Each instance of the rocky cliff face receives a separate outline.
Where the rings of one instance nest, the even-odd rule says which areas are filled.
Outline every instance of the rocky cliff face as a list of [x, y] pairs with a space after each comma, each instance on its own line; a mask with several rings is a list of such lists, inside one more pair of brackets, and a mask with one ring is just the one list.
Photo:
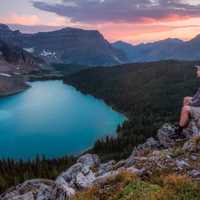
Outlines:
[[23, 91], [28, 88], [29, 88], [29, 85], [26, 83], [25, 82], [22, 78], [14, 77], [9, 77], [5, 76], [8, 74], [3, 75], [5, 74], [0, 73], [0, 97], [2, 96], [6, 96], [15, 94]]
[[197, 181], [200, 180], [200, 167], [199, 163], [200, 155], [200, 136], [198, 130], [193, 121], [192, 121], [187, 129], [184, 130], [185, 139], [181, 139], [175, 134], [173, 125], [165, 124], [159, 129], [156, 137], [147, 139], [145, 143], [140, 145], [135, 148], [130, 156], [127, 159], [117, 162], [113, 160], [102, 164], [97, 154], [86, 154], [78, 158], [77, 162], [75, 164], [58, 176], [56, 180], [45, 180], [39, 179], [26, 181], [22, 184], [12, 188], [0, 196], [0, 200], [66, 200], [72, 198], [78, 191], [82, 191], [95, 185], [100, 185], [105, 183], [109, 178], [114, 177], [123, 172], [127, 172], [138, 176], [142, 178], [150, 177], [159, 171], [167, 171], [167, 173], [183, 174], [188, 176]]
[[8, 43], [11, 43], [19, 46], [28, 52], [34, 55], [43, 59], [48, 62], [53, 63], [63, 63], [67, 64], [70, 63], [86, 65], [111, 65], [124, 63], [126, 61], [126, 57], [124, 53], [120, 50], [113, 48], [104, 38], [98, 31], [94, 30], [86, 30], [71, 28], [65, 28], [57, 31], [36, 33], [37, 34], [24, 34], [18, 31], [13, 31], [9, 29], [6, 25], [0, 25], [0, 39]]
[[30, 54], [25, 51], [21, 48], [8, 44], [0, 40], [0, 72], [15, 73], [27, 73], [39, 71], [41, 65], [45, 63], [41, 60], [34, 57]]
[[[29, 87], [25, 82], [23, 76], [31, 74], [36, 74], [40, 73], [41, 69], [45, 63], [40, 59], [36, 58], [29, 53], [25, 51], [21, 48], [4, 42], [0, 39], [0, 96], [4, 96], [14, 94], [22, 91]], [[0, 32], [3, 28], [3, 32], [9, 30], [6, 26], [4, 27], [0, 27]]]

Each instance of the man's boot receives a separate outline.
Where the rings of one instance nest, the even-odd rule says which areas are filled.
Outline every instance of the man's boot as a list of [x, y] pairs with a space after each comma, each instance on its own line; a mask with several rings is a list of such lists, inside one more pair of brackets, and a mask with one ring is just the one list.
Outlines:
[[178, 124], [175, 128], [175, 134], [180, 138], [185, 138], [185, 135], [181, 132], [183, 132], [184, 127], [183, 127], [179, 125]]

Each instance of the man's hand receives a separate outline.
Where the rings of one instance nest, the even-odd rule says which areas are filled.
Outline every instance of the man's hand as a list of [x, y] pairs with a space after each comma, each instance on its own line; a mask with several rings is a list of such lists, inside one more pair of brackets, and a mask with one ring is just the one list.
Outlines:
[[192, 98], [193, 97], [188, 96], [184, 97], [183, 102], [183, 104], [184, 106], [189, 105], [190, 102]]

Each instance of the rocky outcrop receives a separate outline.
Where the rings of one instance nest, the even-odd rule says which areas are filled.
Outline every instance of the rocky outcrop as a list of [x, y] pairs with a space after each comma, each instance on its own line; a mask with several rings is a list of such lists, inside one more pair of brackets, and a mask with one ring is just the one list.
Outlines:
[[[3, 96], [12, 95], [23, 91], [29, 87], [25, 80], [24, 79], [24, 75], [31, 74], [36, 74], [40, 72], [40, 66], [41, 66], [43, 62], [42, 61], [37, 59], [30, 54], [25, 51], [21, 48], [11, 45], [9, 45], [4, 42], [0, 40], [0, 96]], [[0, 25], [0, 31], [3, 30], [7, 30], [6, 27], [1, 27]]]
[[[16, 74], [25, 74], [35, 72], [33, 73], [40, 71], [40, 67], [45, 64], [44, 61], [33, 56], [29, 53], [25, 51], [21, 48], [12, 44], [8, 44], [0, 40], [0, 71], [1, 73]], [[1, 32], [1, 28], [0, 30]]]
[[163, 127], [159, 129], [158, 132], [157, 136], [160, 143], [164, 148], [168, 148], [174, 146], [175, 142], [172, 138], [173, 134], [174, 136], [174, 131], [175, 131], [174, 127], [169, 124], [165, 124], [162, 126]]
[[54, 182], [50, 180], [37, 179], [35, 180], [31, 180], [27, 181], [20, 185], [16, 187], [9, 190], [8, 191], [7, 193], [1, 195], [0, 198], [0, 199], [7, 200], [36, 200], [34, 199], [41, 200], [47, 200], [51, 195], [52, 188], [55, 187], [55, 183]]
[[175, 138], [174, 126], [170, 124], [164, 124], [158, 131], [156, 138], [148, 138], [145, 143], [137, 146], [126, 160], [122, 160], [118, 162], [111, 160], [105, 163], [101, 163], [98, 155], [92, 154], [85, 154], [78, 158], [76, 163], [58, 176], [55, 181], [49, 180], [44, 180], [40, 179], [27, 181], [20, 185], [10, 189], [5, 193], [0, 196], [0, 200], [66, 200], [75, 195], [77, 191], [81, 191], [85, 189], [93, 186], [96, 184], [104, 184], [109, 178], [118, 175], [122, 170], [141, 177], [146, 177], [151, 176], [158, 171], [168, 171], [179, 174], [185, 174], [196, 180], [200, 180], [200, 167], [199, 163], [200, 159], [200, 136], [192, 134], [189, 135], [189, 130], [184, 130], [184, 134], [187, 135], [186, 139], [182, 139], [178, 137]]
[[22, 78], [14, 77], [9, 77], [1, 76], [0, 74], [0, 97], [5, 96], [11, 95], [21, 92], [30, 87]]

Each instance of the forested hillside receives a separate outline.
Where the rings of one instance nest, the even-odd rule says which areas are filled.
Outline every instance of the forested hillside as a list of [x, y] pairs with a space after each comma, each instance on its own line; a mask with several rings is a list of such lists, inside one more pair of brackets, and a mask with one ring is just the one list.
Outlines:
[[183, 97], [193, 95], [197, 89], [199, 85], [196, 75], [196, 71], [193, 66], [199, 62], [181, 62], [172, 60], [170, 61], [164, 61], [147, 63], [131, 64], [107, 68], [106, 67], [102, 68], [102, 67], [92, 69], [84, 70], [78, 73], [65, 77], [65, 83], [75, 86], [79, 90], [85, 93], [88, 93], [104, 100], [115, 109], [125, 114], [129, 120], [124, 123], [123, 126], [118, 128], [118, 138], [113, 138], [109, 137], [97, 141], [94, 147], [91, 151], [103, 156], [105, 160], [110, 158], [120, 159], [129, 155], [135, 145], [143, 142], [146, 138], [156, 134], [156, 130], [165, 122], [177, 122], [181, 107]]

